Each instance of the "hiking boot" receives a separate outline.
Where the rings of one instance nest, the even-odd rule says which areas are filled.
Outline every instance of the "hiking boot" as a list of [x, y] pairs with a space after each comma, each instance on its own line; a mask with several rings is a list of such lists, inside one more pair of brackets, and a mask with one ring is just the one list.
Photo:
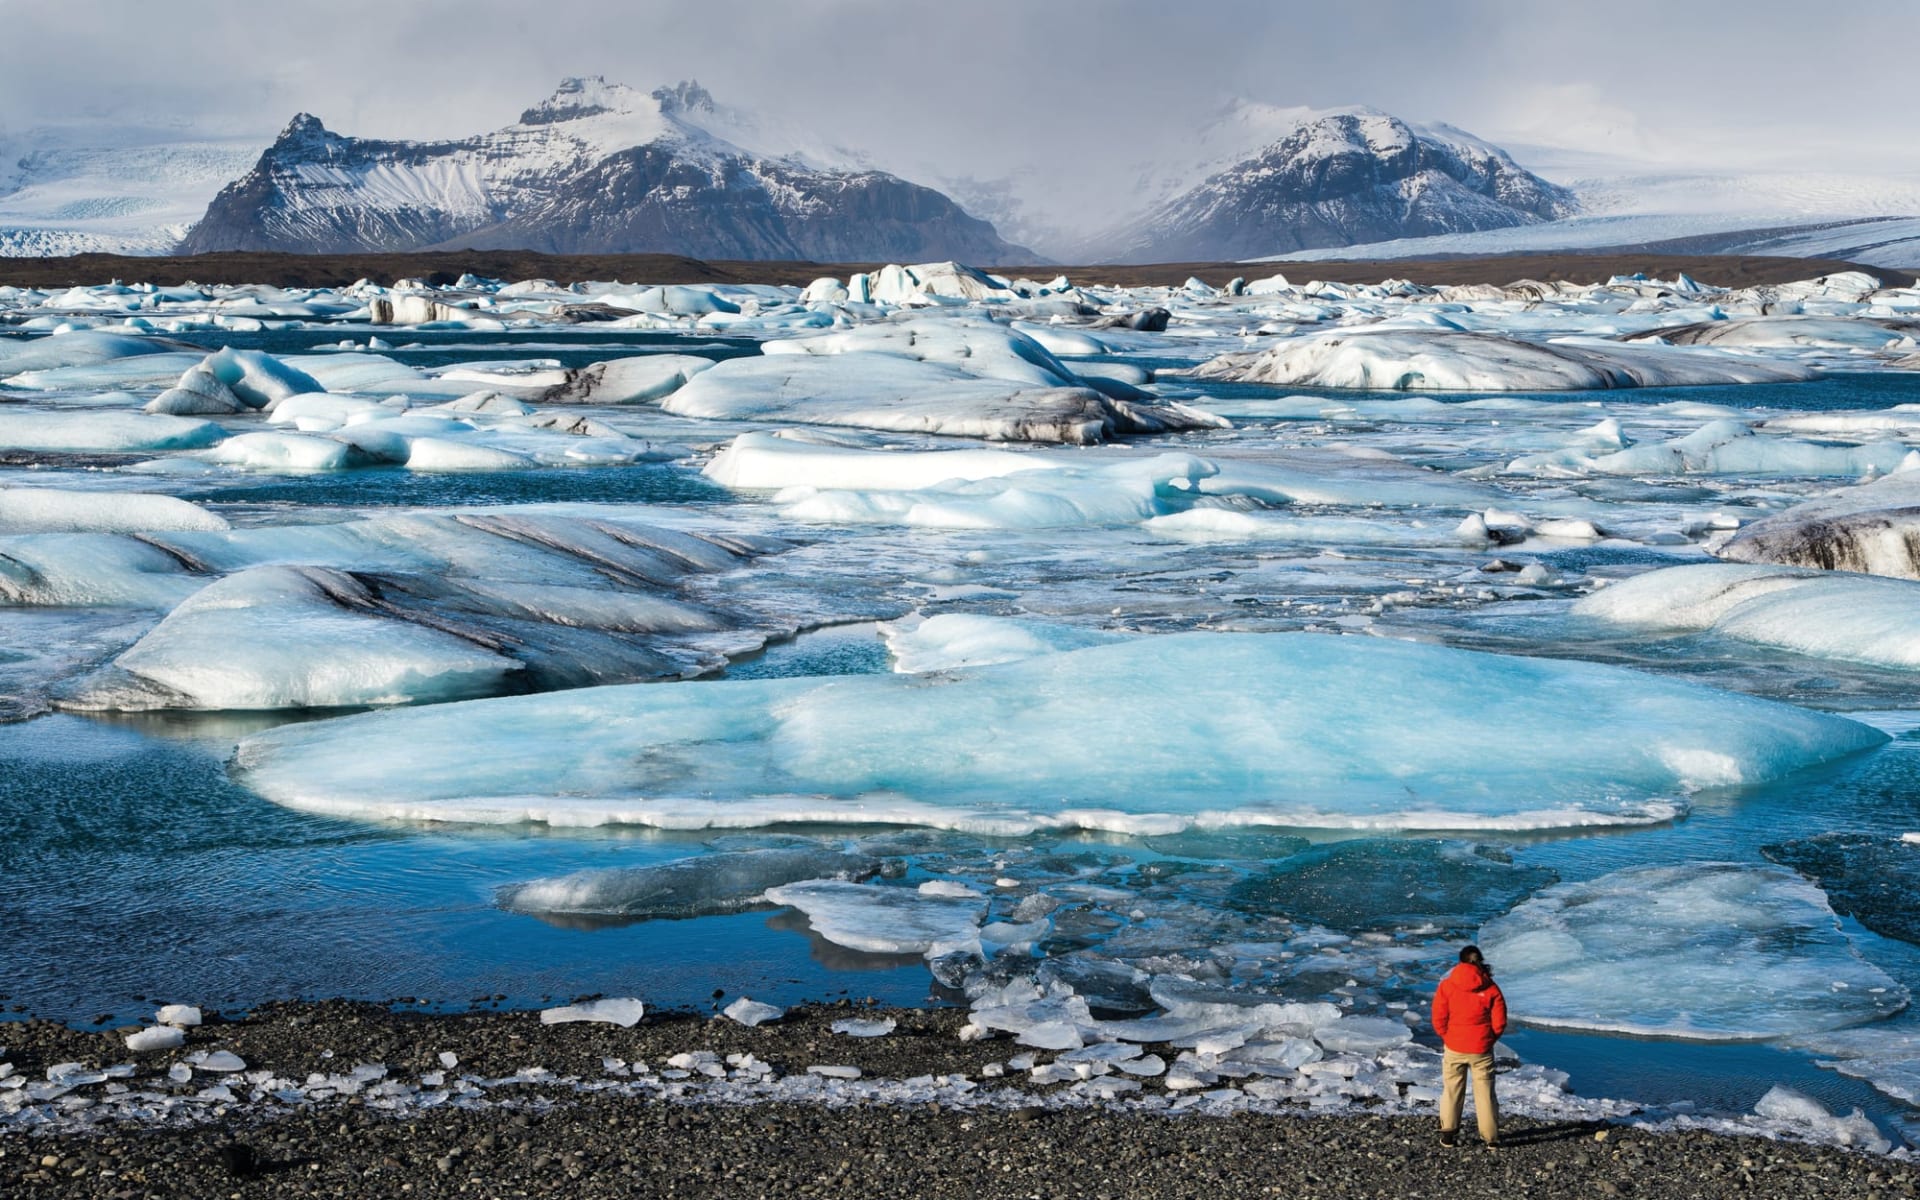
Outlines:
[[1458, 1136], [1456, 1131], [1452, 1130], [1442, 1130], [1439, 1135], [1439, 1140], [1441, 1145], [1448, 1148], [1455, 1147], [1458, 1143]]

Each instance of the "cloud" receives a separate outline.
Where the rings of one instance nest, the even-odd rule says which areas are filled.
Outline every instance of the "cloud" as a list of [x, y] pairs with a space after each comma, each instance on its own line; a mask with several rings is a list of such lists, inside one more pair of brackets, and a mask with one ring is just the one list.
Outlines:
[[1602, 5], [1545, 5], [1509, 0], [1337, 4], [1244, 0], [1179, 5], [1147, 0], [1065, 3], [989, 0], [937, 5], [878, 0], [733, 0], [722, 6], [639, 0], [530, 5], [517, 0], [331, 0], [324, 4], [235, 5], [221, 0], [100, 0], [59, 6], [0, 0], [0, 132], [82, 119], [270, 137], [295, 111], [312, 111], [340, 132], [382, 137], [454, 137], [505, 125], [568, 74], [600, 74], [644, 88], [697, 77], [725, 102], [782, 119], [910, 173], [988, 178], [1012, 173], [1085, 206], [1123, 200], [1142, 163], [1177, 161], [1200, 126], [1232, 98], [1320, 107], [1360, 103], [1485, 134], [1627, 154], [1777, 163], [1817, 152], [1825, 166], [1920, 168], [1920, 152], [1905, 128], [1911, 47], [1920, 43], [1920, 5], [1868, 0], [1820, 9], [1770, 0], [1679, 5], [1628, 0]]

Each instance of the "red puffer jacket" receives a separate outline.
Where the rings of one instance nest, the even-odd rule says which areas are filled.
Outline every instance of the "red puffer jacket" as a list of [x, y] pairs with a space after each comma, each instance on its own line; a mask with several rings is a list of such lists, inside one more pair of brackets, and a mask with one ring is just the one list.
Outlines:
[[1498, 1038], [1504, 1034], [1507, 1024], [1507, 1010], [1503, 994], [1483, 966], [1463, 962], [1456, 965], [1436, 990], [1432, 1010], [1432, 1026], [1448, 1049], [1464, 1054], [1482, 1054], [1490, 1052]]

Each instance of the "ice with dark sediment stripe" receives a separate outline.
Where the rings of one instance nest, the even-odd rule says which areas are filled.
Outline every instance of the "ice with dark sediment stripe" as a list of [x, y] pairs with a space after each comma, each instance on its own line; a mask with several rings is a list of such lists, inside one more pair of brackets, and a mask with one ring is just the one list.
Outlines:
[[687, 917], [730, 912], [768, 903], [761, 896], [770, 888], [802, 881], [830, 879], [865, 880], [880, 872], [881, 862], [872, 856], [808, 847], [725, 852], [636, 867], [591, 869], [507, 886], [498, 893], [498, 902], [507, 909], [531, 914], [598, 915], [640, 918]]

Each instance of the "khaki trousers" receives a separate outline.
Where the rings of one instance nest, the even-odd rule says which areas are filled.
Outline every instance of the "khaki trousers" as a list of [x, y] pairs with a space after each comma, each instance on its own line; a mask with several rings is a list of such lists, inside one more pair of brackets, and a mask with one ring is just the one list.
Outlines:
[[1447, 1049], [1442, 1057], [1443, 1091], [1439, 1113], [1440, 1127], [1443, 1132], [1459, 1129], [1469, 1072], [1473, 1078], [1474, 1103], [1479, 1135], [1483, 1141], [1492, 1142], [1498, 1139], [1498, 1110], [1495, 1092], [1494, 1059], [1492, 1053], [1466, 1054]]

